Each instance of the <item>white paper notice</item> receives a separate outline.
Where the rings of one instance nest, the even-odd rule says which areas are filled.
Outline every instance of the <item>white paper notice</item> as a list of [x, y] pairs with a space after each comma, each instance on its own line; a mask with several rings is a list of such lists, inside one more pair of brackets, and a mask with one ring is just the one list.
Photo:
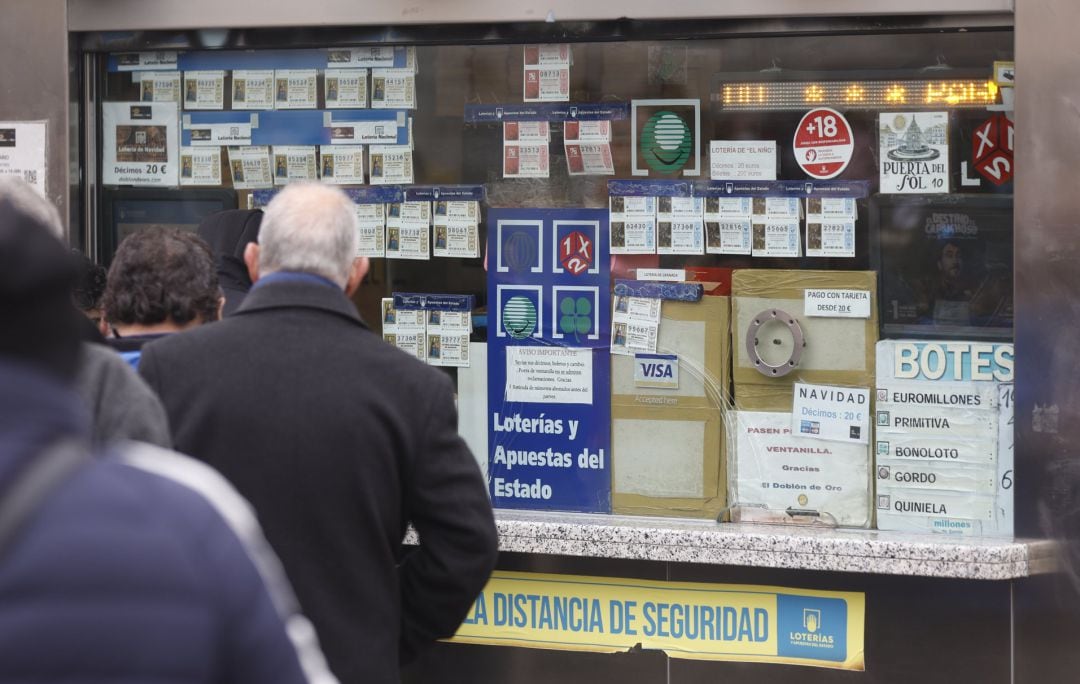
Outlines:
[[854, 198], [807, 198], [805, 202], [805, 214], [809, 220], [842, 219], [849, 219], [853, 220], [857, 218], [856, 204]]
[[869, 445], [870, 419], [870, 389], [858, 388], [795, 383], [791, 429], [795, 436]]
[[237, 189], [254, 189], [271, 187], [273, 183], [270, 160], [270, 148], [265, 146], [228, 147], [228, 154], [233, 185]]
[[657, 216], [660, 221], [685, 220], [702, 220], [704, 203], [701, 197], [658, 197], [657, 202]]
[[549, 177], [549, 153], [547, 144], [524, 144], [504, 143], [503, 168], [503, 176], [507, 178], [523, 177], [544, 178]]
[[998, 450], [997, 471], [995, 481], [998, 487], [996, 500], [997, 534], [1012, 537], [1014, 533], [1014, 409], [1015, 392], [1013, 383], [1003, 384], [998, 385], [999, 392], [998, 403], [999, 410], [998, 419]]
[[710, 142], [711, 178], [715, 180], [776, 180], [777, 164], [777, 148], [776, 141], [739, 141], [715, 140]]
[[205, 185], [218, 186], [222, 184], [221, 167], [222, 160], [220, 147], [180, 147], [180, 186], [191, 186]]
[[610, 246], [612, 254], [652, 254], [656, 252], [656, 197], [636, 197], [610, 196], [609, 201]]
[[159, 186], [178, 186], [179, 165], [178, 142], [179, 112], [176, 103], [124, 103], [108, 102], [102, 104], [103, 124], [102, 166], [104, 185]]
[[569, 101], [569, 84], [571, 57], [571, 50], [569, 44], [555, 44], [551, 45], [524, 45], [523, 89], [525, 102]]
[[46, 154], [47, 126], [46, 122], [0, 122], [0, 176], [15, 176], [28, 183], [44, 196], [46, 192]]
[[181, 73], [176, 71], [167, 72], [136, 72], [133, 76], [133, 80], [140, 83], [140, 101], [145, 102], [179, 102], [181, 86]]
[[691, 220], [657, 221], [657, 254], [704, 254], [703, 223], [701, 219]]
[[414, 202], [394, 203], [387, 205], [387, 218], [386, 257], [391, 258], [422, 260], [429, 260], [431, 255], [430, 246], [431, 202]]
[[479, 256], [478, 245], [478, 224], [451, 219], [444, 221], [436, 219], [434, 226], [434, 256], [441, 257], [454, 257], [475, 258]]
[[895, 193], [949, 193], [949, 169], [948, 112], [905, 112], [900, 113], [880, 113], [879, 122], [880, 192], [884, 194]]
[[709, 197], [704, 199], [704, 215], [706, 221], [718, 221], [724, 219], [750, 219], [753, 212], [752, 198], [746, 197]]
[[635, 274], [636, 280], [643, 281], [670, 282], [682, 282], [686, 280], [686, 271], [683, 269], [656, 269], [638, 268]]
[[613, 301], [612, 334], [610, 345], [610, 354], [632, 355], [636, 352], [655, 353], [662, 307], [662, 300], [658, 299], [622, 296], [615, 296]]
[[509, 346], [506, 350], [506, 384], [505, 401], [510, 402], [539, 403], [593, 404], [593, 363], [592, 350], [531, 345], [527, 346]]
[[843, 526], [866, 526], [870, 520], [870, 455], [867, 447], [860, 444], [847, 444], [791, 435], [792, 415], [786, 412], [759, 412], [737, 411], [735, 415], [734, 504], [741, 508], [743, 520], [760, 519], [779, 521], [794, 515], [817, 514], [824, 520]]
[[304, 69], [302, 70], [276, 70], [275, 75], [275, 109], [313, 109], [317, 107], [317, 69]]
[[275, 74], [273, 70], [233, 70], [232, 75], [232, 110], [269, 110], [274, 109], [274, 80]]
[[355, 209], [358, 220], [358, 243], [356, 256], [385, 257], [385, 205], [372, 203], [355, 204]]
[[276, 185], [283, 185], [293, 182], [316, 180], [317, 176], [316, 151], [316, 146], [273, 146], [272, 151], [274, 166], [274, 181]]
[[709, 221], [705, 222], [706, 238], [706, 253], [748, 255], [752, 253], [751, 244], [751, 220], [747, 218], [737, 218], [731, 219], [726, 218], [715, 221]]
[[756, 217], [753, 224], [752, 255], [756, 257], [800, 257], [800, 223], [799, 219], [787, 220], [764, 220], [759, 223]]
[[389, 68], [394, 66], [395, 58], [395, 46], [369, 46], [369, 47], [332, 49], [328, 51], [327, 68], [332, 69], [338, 69], [358, 67], [375, 68]]
[[192, 71], [184, 72], [184, 109], [189, 110], [221, 110], [224, 106], [224, 80], [225, 72], [221, 70], [213, 70], [209, 71]]
[[807, 257], [844, 257], [849, 258], [855, 256], [855, 222], [851, 220], [831, 220], [813, 221], [808, 218], [806, 224], [806, 235], [805, 240]]
[[434, 332], [429, 328], [426, 337], [426, 360], [431, 366], [466, 367], [470, 366], [469, 351], [469, 332]]
[[504, 142], [527, 143], [546, 143], [550, 141], [550, 124], [546, 121], [523, 121], [521, 122], [504, 122], [503, 126]]
[[323, 145], [319, 147], [320, 163], [320, 176], [326, 183], [344, 185], [357, 185], [364, 184], [364, 167], [363, 162], [364, 148], [360, 145]]
[[121, 72], [145, 70], [166, 69], [177, 69], [177, 51], [154, 51], [150, 52], [124, 53], [116, 55], [117, 65], [117, 70]]
[[416, 108], [416, 91], [415, 74], [409, 69], [373, 69], [371, 73], [372, 78], [371, 95], [371, 108], [412, 109]]
[[[190, 130], [190, 145], [195, 146], [220, 146], [225, 145], [236, 146], [250, 144], [252, 127], [250, 123], [213, 123], [205, 124], [184, 125]], [[185, 122], [190, 115], [185, 115]]]
[[799, 198], [775, 197], [754, 197], [752, 201], [752, 212], [755, 222], [761, 219], [801, 219], [801, 203]]
[[474, 201], [436, 201], [434, 205], [433, 252], [435, 257], [459, 257], [474, 258], [479, 256], [478, 239], [479, 205]]
[[579, 142], [595, 143], [611, 141], [611, 121], [607, 120], [600, 121], [568, 121], [564, 123], [564, 143]]
[[371, 183], [376, 185], [385, 184], [409, 184], [413, 183], [412, 151], [410, 146], [371, 146], [369, 150], [369, 158]]
[[614, 175], [613, 160], [609, 143], [571, 143], [565, 145], [565, 152], [568, 171], [569, 175]]
[[324, 98], [327, 108], [364, 108], [368, 107], [367, 84], [368, 71], [364, 69], [338, 69], [326, 74], [324, 80]]
[[812, 317], [857, 318], [865, 319], [870, 317], [872, 304], [870, 291], [864, 290], [832, 289], [819, 289], [807, 288], [804, 293], [804, 315]]
[[703, 200], [699, 197], [658, 197], [657, 202], [657, 254], [704, 254]]
[[[330, 128], [331, 144], [368, 144], [395, 145], [398, 139], [399, 119], [392, 119], [369, 121], [330, 121], [324, 118], [324, 125]], [[400, 125], [405, 125], [403, 114], [400, 118]], [[408, 123], [411, 130], [411, 117]]]

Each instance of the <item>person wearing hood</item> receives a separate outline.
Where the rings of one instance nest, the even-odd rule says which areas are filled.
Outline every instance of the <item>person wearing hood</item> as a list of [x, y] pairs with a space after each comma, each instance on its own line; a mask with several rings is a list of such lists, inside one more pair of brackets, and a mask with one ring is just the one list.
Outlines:
[[222, 316], [229, 316], [239, 307], [253, 284], [244, 261], [244, 252], [248, 244], [257, 242], [263, 214], [262, 210], [225, 210], [208, 215], [198, 227], [197, 233], [209, 246], [213, 255], [220, 286], [225, 298]]
[[[121, 683], [163, 681], [247, 684], [293, 684], [336, 681], [323, 668], [318, 676], [321, 654], [301, 650], [288, 634], [305, 631], [288, 612], [289, 598], [264, 570], [220, 511], [229, 494], [217, 497], [135, 465], [132, 452], [161, 469], [169, 467], [220, 490], [228, 486], [212, 471], [176, 453], [150, 446], [100, 451], [91, 446], [89, 416], [71, 387], [79, 366], [80, 316], [71, 299], [76, 267], [57, 234], [60, 224], [55, 209], [22, 180], [0, 179], [0, 358], [0, 669], [4, 681]], [[231, 490], [231, 516], [242, 520], [244, 510]], [[256, 540], [249, 508], [246, 541]]]

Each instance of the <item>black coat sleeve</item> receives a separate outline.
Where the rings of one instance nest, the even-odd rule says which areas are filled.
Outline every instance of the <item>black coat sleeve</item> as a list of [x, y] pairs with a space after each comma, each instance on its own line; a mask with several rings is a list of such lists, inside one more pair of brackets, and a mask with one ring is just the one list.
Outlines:
[[406, 663], [435, 639], [451, 636], [455, 632], [490, 575], [497, 557], [497, 534], [487, 489], [473, 456], [457, 432], [457, 416], [449, 379], [441, 374], [429, 390], [429, 404], [422, 415], [427, 421], [418, 453], [406, 455], [404, 485], [405, 512], [419, 534], [420, 547], [406, 556], [399, 568], [402, 606], [401, 660]]

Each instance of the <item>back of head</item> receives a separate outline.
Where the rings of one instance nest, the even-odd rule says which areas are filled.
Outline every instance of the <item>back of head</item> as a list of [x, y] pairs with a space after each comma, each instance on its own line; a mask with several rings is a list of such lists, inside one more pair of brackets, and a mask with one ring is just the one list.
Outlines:
[[102, 266], [96, 263], [77, 250], [72, 253], [77, 265], [77, 278], [73, 291], [73, 297], [76, 306], [86, 314], [98, 309], [104, 292], [107, 280], [107, 270]]
[[226, 255], [243, 260], [244, 250], [248, 242], [257, 242], [263, 215], [262, 210], [249, 210], [237, 209], [219, 211], [204, 217], [197, 230], [198, 236], [206, 242], [217, 260]]
[[357, 219], [353, 203], [344, 192], [332, 186], [313, 183], [290, 184], [276, 196], [266, 208], [259, 235], [259, 272], [263, 275], [281, 271], [290, 271], [314, 274], [328, 279], [342, 287], [347, 283], [357, 247]]
[[126, 238], [119, 247], [110, 268], [102, 305], [107, 320], [114, 325], [150, 325], [169, 323], [184, 326], [194, 321], [203, 323], [217, 320], [220, 296], [217, 272], [209, 247], [194, 234], [174, 229], [155, 228], [136, 233]]
[[65, 380], [73, 377], [77, 362], [80, 336], [79, 315], [71, 301], [71, 290], [75, 277], [75, 263], [62, 241], [63, 227], [57, 210], [29, 185], [15, 178], [0, 178], [0, 322], [0, 361], [30, 365]]

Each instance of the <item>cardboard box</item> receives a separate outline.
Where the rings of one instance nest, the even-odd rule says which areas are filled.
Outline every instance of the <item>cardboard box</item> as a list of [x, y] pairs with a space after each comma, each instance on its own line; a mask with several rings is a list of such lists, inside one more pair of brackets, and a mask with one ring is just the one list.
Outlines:
[[[733, 377], [736, 401], [741, 404], [741, 394], [754, 394], [747, 386], [789, 387], [797, 382], [868, 387], [874, 387], [875, 347], [878, 337], [878, 322], [876, 273], [867, 271], [755, 270], [736, 270], [733, 277], [732, 331]], [[805, 340], [805, 348], [797, 368], [783, 377], [770, 377], [758, 371], [746, 347], [747, 332], [756, 315], [775, 308], [789, 314], [800, 324]], [[809, 290], [845, 290], [869, 293], [869, 317], [863, 318], [805, 316], [805, 292]], [[765, 360], [775, 364], [790, 357], [793, 345], [792, 336], [786, 327], [775, 323], [759, 328], [759, 352]]]
[[678, 387], [655, 387], [639, 373], [635, 381], [635, 365], [644, 361], [631, 356], [612, 356], [612, 500], [614, 513], [714, 518], [726, 507], [724, 421], [730, 401], [730, 298], [722, 296], [708, 296], [695, 303], [664, 301], [656, 353], [677, 355]]

